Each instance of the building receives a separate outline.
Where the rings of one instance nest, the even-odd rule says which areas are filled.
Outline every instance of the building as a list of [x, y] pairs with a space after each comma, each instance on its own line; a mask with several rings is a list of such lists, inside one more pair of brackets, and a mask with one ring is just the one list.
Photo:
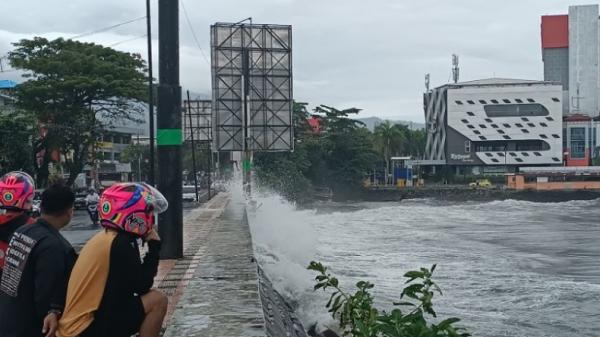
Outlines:
[[451, 167], [458, 174], [481, 174], [514, 171], [516, 167], [524, 166], [563, 165], [562, 145], [562, 88], [559, 83], [539, 81], [492, 78], [444, 85], [424, 93], [424, 105], [427, 134], [425, 160], [439, 162]]
[[8, 80], [0, 80], [0, 110], [4, 113], [10, 112], [14, 111], [14, 108], [17, 100], [14, 96], [14, 90], [16, 87], [16, 83], [12, 81]]
[[562, 83], [563, 89], [563, 110], [565, 114], [583, 113], [596, 118], [600, 112], [600, 71], [599, 64], [600, 58], [599, 49], [600, 41], [599, 30], [600, 22], [598, 5], [570, 6], [567, 15], [547, 15], [541, 17], [541, 29], [542, 57], [544, 65], [544, 80]]

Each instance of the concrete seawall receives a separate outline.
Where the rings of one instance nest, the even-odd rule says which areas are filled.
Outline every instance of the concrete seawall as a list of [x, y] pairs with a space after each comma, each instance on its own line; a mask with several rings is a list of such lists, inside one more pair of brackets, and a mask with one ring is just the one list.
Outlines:
[[185, 237], [184, 258], [176, 261], [162, 261], [155, 285], [170, 296], [170, 308], [166, 322], [164, 336], [169, 337], [217, 336], [222, 337], [231, 337], [235, 336], [252, 337], [307, 336], [301, 324], [295, 317], [291, 309], [279, 295], [257, 265], [253, 249], [249, 226], [243, 204], [232, 202], [227, 194], [220, 194], [209, 202], [186, 217], [184, 233]]

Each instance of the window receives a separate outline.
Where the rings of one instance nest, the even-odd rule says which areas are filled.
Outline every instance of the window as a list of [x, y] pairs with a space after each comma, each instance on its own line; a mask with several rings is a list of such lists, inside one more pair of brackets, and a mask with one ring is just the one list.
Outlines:
[[121, 155], [121, 153], [114, 153], [114, 160], [116, 161], [120, 161]]
[[571, 142], [570, 150], [570, 157], [573, 158], [579, 158], [577, 159], [585, 158], [586, 155], [585, 150], [585, 146], [586, 140], [585, 135], [586, 131], [584, 127], [575, 127], [570, 129], [570, 144]]
[[513, 117], [536, 116], [548, 116], [549, 112], [543, 105], [539, 104], [505, 104], [501, 105], [484, 105], [484, 111], [488, 117]]
[[554, 121], [555, 120], [551, 117], [546, 117], [546, 120], [550, 121]]
[[484, 100], [479, 100], [479, 103], [482, 104], [486, 104], [488, 103]]
[[544, 127], [548, 127], [548, 125], [546, 123], [542, 122], [541, 121], [540, 126]]
[[457, 100], [454, 102], [458, 105], [463, 105], [463, 102], [459, 100]]
[[540, 136], [539, 134], [540, 138], [545, 139], [549, 138], [544, 134], [540, 134]]
[[554, 134], [552, 136], [557, 139], [560, 138], [560, 135]]
[[521, 152], [522, 156], [527, 157], [530, 155], [526, 152], [522, 152], [522, 154]]
[[530, 103], [535, 103], [535, 100], [531, 98], [527, 98], [527, 101]]
[[467, 124], [470, 122], [466, 119], [461, 119], [461, 122]]
[[475, 104], [475, 102], [471, 100], [467, 100], [467, 103], [473, 105]]
[[521, 119], [526, 122], [530, 121], [529, 120], [528, 118], [524, 117], [521, 118]]
[[513, 157], [516, 157], [517, 156], [516, 153], [512, 152], [510, 152], [509, 155]]
[[504, 157], [506, 155], [502, 152], [498, 152], [497, 155], [501, 157]]
[[467, 112], [466, 111], [467, 115], [471, 116], [475, 116], [476, 115], [472, 112]]
[[489, 157], [493, 157], [494, 156], [490, 153], [485, 153], [485, 155]]
[[479, 136], [480, 139], [483, 140], [487, 140], [487, 138], [483, 136]]
[[492, 129], [493, 128], [497, 128], [495, 129], [499, 128], [497, 124], [491, 124]]
[[524, 162], [523, 161], [523, 159], [519, 158], [515, 158], [516, 161], [520, 163]]
[[506, 123], [505, 123], [502, 125], [506, 128], [511, 128], [511, 125]]
[[490, 101], [494, 104], [499, 104], [498, 100], [494, 99], [493, 99]]
[[529, 130], [525, 129], [521, 129], [522, 132], [528, 134], [529, 132]]
[[500, 161], [498, 159], [494, 158], [492, 158], [491, 161], [495, 163], [498, 163]]
[[545, 151], [550, 149], [550, 145], [544, 141], [538, 139], [534, 140], [530, 140], [493, 140], [481, 142], [481, 141], [474, 142], [473, 146], [474, 148], [474, 152], [502, 152], [509, 151], [513, 152], [532, 151]]
[[515, 126], [519, 128], [522, 128], [524, 126], [522, 124], [518, 123], [516, 123]]
[[537, 156], [542, 156], [540, 152], [534, 152], [534, 155]]
[[560, 102], [560, 99], [555, 97], [554, 98], [553, 96], [552, 101], [556, 102]]
[[477, 135], [480, 135], [482, 133], [480, 131], [476, 130], [474, 130], [473, 133]]
[[475, 127], [474, 126], [469, 124], [469, 125], [466, 126], [471, 129], [475, 129]]
[[494, 121], [492, 119], [486, 118], [485, 121], [489, 123], [492, 123]]
[[470, 153], [471, 151], [471, 141], [468, 140], [464, 142], [465, 152], [466, 153]]
[[504, 135], [503, 138], [508, 140], [512, 138], [511, 137], [507, 135]]
[[512, 102], [508, 99], [503, 99], [503, 102], [508, 104]]
[[484, 129], [488, 127], [487, 126], [483, 124], [480, 124], [479, 127]]
[[522, 103], [524, 102], [520, 99], [515, 99], [515, 102], [518, 103]]
[[560, 162], [560, 159], [556, 157], [553, 157], [552, 160], [556, 162]]
[[529, 127], [533, 127], [531, 128], [535, 127], [535, 124], [533, 123], [529, 123], [527, 124]]
[[506, 133], [502, 130], [498, 129], [497, 132], [500, 134], [504, 134]]

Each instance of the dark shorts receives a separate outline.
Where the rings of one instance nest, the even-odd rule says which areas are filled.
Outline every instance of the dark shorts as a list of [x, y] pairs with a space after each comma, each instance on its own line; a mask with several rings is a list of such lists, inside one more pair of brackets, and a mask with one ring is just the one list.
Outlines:
[[96, 313], [94, 320], [90, 326], [81, 334], [81, 337], [129, 337], [139, 332], [142, 323], [145, 317], [145, 311], [140, 296], [133, 296], [130, 300], [117, 306], [110, 308], [103, 308]]

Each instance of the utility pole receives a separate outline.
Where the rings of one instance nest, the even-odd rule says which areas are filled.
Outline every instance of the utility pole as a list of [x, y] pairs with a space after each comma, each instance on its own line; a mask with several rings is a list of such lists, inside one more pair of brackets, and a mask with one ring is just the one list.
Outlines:
[[189, 89], [187, 92], [187, 109], [189, 120], [189, 126], [191, 142], [192, 160], [193, 173], [194, 177], [195, 193], [196, 202], [199, 201], [197, 173], [195, 152], [194, 129], [194, 125], [192, 121], [191, 103]]
[[154, 96], [153, 73], [152, 48], [151, 12], [150, 0], [146, 0], [147, 43], [148, 63], [149, 98], [149, 144], [150, 174], [149, 181], [150, 185], [155, 186], [155, 140], [154, 105]]
[[159, 216], [159, 233], [162, 239], [161, 259], [174, 259], [183, 257], [183, 224], [182, 201], [182, 139], [181, 88], [179, 82], [179, 45], [178, 0], [159, 0], [159, 72], [157, 130], [157, 142], [159, 165], [158, 188], [165, 196], [169, 204], [169, 209]]

